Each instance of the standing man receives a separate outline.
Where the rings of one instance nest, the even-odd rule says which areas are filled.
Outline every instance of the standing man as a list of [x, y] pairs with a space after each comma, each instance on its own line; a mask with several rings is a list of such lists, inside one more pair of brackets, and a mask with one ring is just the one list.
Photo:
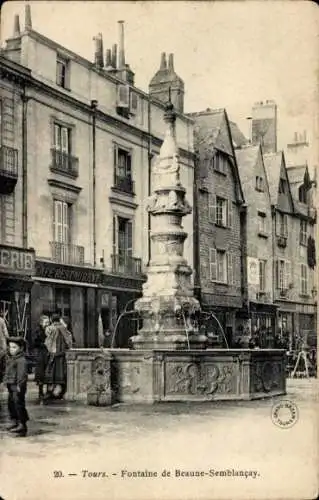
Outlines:
[[6, 321], [5, 321], [3, 312], [1, 310], [0, 315], [0, 384], [2, 383], [5, 371], [5, 362], [7, 349], [8, 329], [7, 331]]

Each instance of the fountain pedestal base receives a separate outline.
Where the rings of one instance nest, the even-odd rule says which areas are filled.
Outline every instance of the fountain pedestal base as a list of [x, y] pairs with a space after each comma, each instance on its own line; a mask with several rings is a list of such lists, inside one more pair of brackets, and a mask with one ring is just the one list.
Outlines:
[[67, 353], [68, 373], [68, 399], [88, 402], [88, 394], [92, 392], [92, 386], [102, 393], [104, 404], [119, 402], [135, 403], [174, 402], [180, 401], [195, 402], [226, 400], [246, 400], [271, 397], [286, 394], [285, 350], [207, 349], [208, 350], [175, 351], [162, 349], [142, 350], [110, 349], [72, 349]]

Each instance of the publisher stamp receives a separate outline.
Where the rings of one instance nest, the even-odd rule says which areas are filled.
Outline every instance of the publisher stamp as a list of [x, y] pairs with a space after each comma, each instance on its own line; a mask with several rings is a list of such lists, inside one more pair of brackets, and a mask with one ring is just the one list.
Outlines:
[[294, 426], [298, 420], [299, 416], [298, 406], [293, 402], [289, 400], [281, 400], [273, 405], [271, 413], [272, 422], [277, 426], [284, 429], [288, 429]]

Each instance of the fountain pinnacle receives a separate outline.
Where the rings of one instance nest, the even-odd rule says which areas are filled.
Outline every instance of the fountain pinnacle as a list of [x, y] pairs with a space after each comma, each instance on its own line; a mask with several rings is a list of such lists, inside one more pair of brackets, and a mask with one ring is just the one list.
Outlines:
[[187, 234], [182, 227], [182, 218], [191, 212], [191, 207], [185, 198], [186, 192], [180, 181], [180, 167], [175, 128], [176, 116], [173, 104], [169, 101], [165, 107], [164, 120], [167, 125], [165, 137], [160, 150], [160, 154], [153, 170], [153, 194], [148, 198], [147, 209], [151, 216], [151, 259], [147, 271], [147, 280], [143, 287], [143, 296], [135, 302], [135, 310], [139, 312], [143, 320], [143, 326], [137, 336], [132, 337], [132, 342], [134, 349], [162, 348], [176, 350], [191, 348], [203, 348], [206, 342], [206, 337], [199, 334], [193, 320], [200, 309], [199, 303], [194, 296], [191, 281], [192, 270], [183, 255], [184, 251], [184, 244]]

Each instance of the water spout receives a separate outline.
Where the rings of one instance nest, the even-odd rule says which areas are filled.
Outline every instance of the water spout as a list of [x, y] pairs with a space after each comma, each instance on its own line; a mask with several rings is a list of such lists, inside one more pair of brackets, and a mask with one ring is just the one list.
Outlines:
[[207, 313], [203, 311], [202, 310], [201, 314], [205, 314], [209, 318], [214, 318], [218, 325], [221, 332], [226, 345], [226, 347], [229, 351], [229, 346], [227, 341], [225, 333], [222, 327], [220, 322], [217, 317], [216, 317], [214, 313]]
[[116, 323], [112, 337], [111, 344], [111, 346], [109, 347], [113, 348], [113, 346], [117, 330], [119, 323], [122, 318], [127, 315], [134, 314], [138, 314], [138, 312], [134, 310], [130, 311], [127, 311], [125, 306], [125, 308], [119, 316]]
[[188, 326], [187, 326], [185, 314], [183, 309], [181, 309], [181, 311], [184, 323], [185, 331], [187, 339], [188, 350], [190, 350], [189, 336], [188, 333]]

